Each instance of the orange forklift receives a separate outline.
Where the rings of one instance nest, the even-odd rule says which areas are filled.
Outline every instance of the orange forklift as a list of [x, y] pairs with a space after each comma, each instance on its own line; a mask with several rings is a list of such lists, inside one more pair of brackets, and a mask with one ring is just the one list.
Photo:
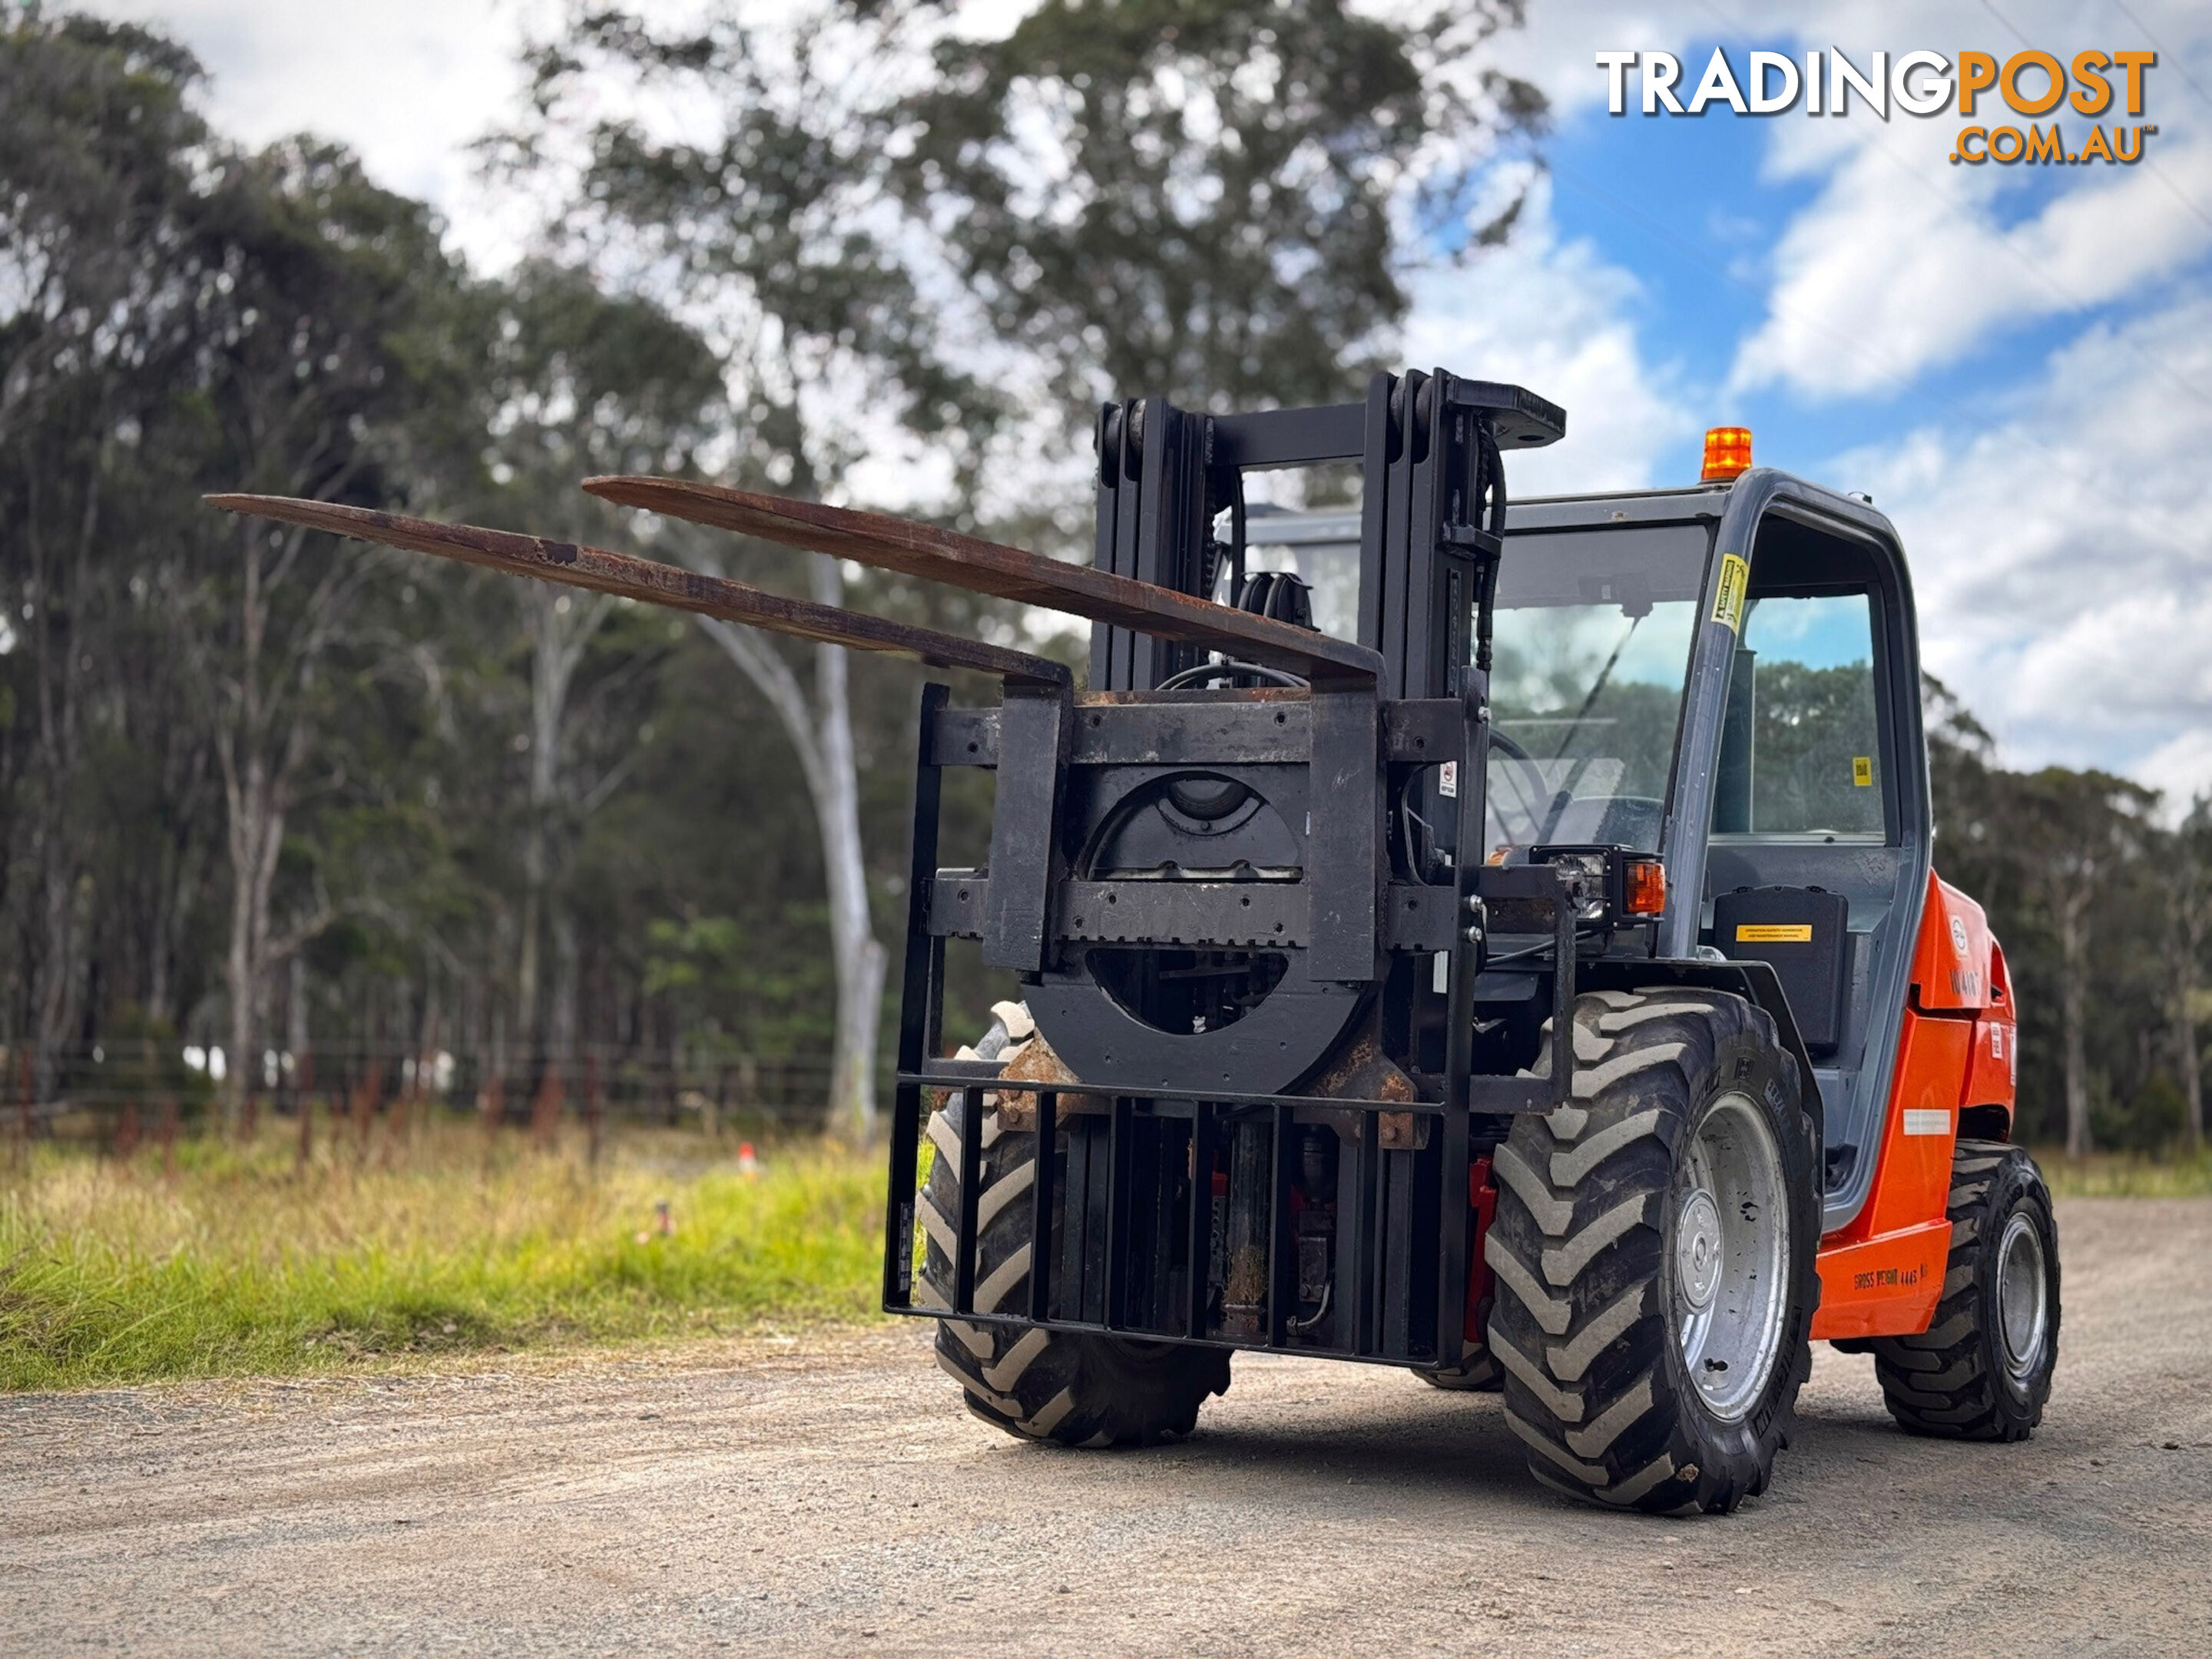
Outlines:
[[[2057, 1353], [2059, 1268], [2048, 1191], [2012, 1135], [2016, 1018], [2004, 958], [1976, 903], [1936, 877], [1913, 597], [1898, 534], [1868, 501], [1751, 465], [1747, 432], [1717, 428], [1694, 488], [1509, 501], [1505, 456], [1562, 437], [1566, 414], [1528, 390], [1438, 371], [1376, 374], [1362, 400], [1316, 408], [1206, 414], [1146, 397], [1099, 410], [1097, 546], [1087, 568], [905, 521], [679, 479], [591, 479], [605, 499], [1090, 619], [1086, 684], [1055, 657], [887, 621], [597, 549], [333, 505], [232, 495], [218, 505], [861, 649], [896, 652], [1000, 684], [997, 702], [961, 708], [934, 683], [922, 694], [883, 1285], [885, 1308], [938, 1321], [937, 1355], [975, 1413], [1014, 1435], [1074, 1445], [1143, 1444], [1188, 1433], [1242, 1350], [1399, 1365], [1443, 1388], [1497, 1389], [1535, 1479], [1582, 1498], [1652, 1512], [1725, 1512], [1767, 1486], [1817, 1339], [1874, 1355], [1890, 1410], [1915, 1432], [2016, 1440], [2040, 1420]], [[980, 863], [939, 864], [939, 799], [947, 768], [994, 774], [990, 842]], [[972, 951], [1018, 988], [973, 1045], [945, 1031], [949, 951]], [[1257, 475], [1316, 468], [1340, 511], [1271, 507]]]

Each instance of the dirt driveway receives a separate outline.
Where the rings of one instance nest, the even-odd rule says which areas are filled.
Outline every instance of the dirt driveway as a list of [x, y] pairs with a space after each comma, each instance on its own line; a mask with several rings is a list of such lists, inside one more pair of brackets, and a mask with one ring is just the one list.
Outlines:
[[1493, 1396], [1442, 1395], [1398, 1370], [1247, 1358], [1189, 1444], [1143, 1454], [1074, 1453], [1012, 1443], [959, 1411], [916, 1326], [464, 1376], [14, 1397], [0, 1402], [0, 1648], [10, 1653], [830, 1650], [960, 1653], [1510, 1651], [1540, 1653], [2212, 1651], [2212, 1201], [2077, 1200], [2060, 1210], [2068, 1271], [2063, 1364], [2045, 1429], [2021, 1447], [1963, 1446], [1905, 1438], [1882, 1413], [1869, 1360], [1819, 1350], [1800, 1436], [1769, 1494], [1727, 1520], [1654, 1521], [1581, 1510], [1531, 1482]]

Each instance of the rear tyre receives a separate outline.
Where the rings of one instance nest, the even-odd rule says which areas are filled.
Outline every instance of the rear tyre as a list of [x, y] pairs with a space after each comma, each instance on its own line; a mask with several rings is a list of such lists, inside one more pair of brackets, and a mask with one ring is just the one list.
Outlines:
[[1809, 1327], [1818, 1300], [1817, 1135], [1804, 1107], [1798, 1067], [1766, 1013], [1733, 994], [1673, 989], [1586, 994], [1577, 1000], [1572, 1035], [1577, 1066], [1573, 1103], [1545, 1115], [1522, 1114], [1493, 1157], [1499, 1201], [1486, 1255], [1499, 1284], [1488, 1346], [1504, 1368], [1508, 1425], [1529, 1446], [1531, 1474], [1555, 1489], [1607, 1504], [1657, 1512], [1726, 1512], [1765, 1487], [1809, 1366]]
[[[1229, 1355], [1223, 1350], [947, 1319], [939, 1321], [936, 1345], [939, 1363], [961, 1384], [972, 1413], [1016, 1437], [1079, 1446], [1144, 1445], [1190, 1434], [1204, 1399], [1226, 1391], [1230, 1380]], [[1012, 1312], [1027, 1307], [1036, 1136], [1034, 1132], [1004, 1130], [994, 1109], [983, 1114], [974, 1308], [980, 1313]], [[927, 1123], [937, 1155], [917, 1208], [927, 1242], [917, 1300], [921, 1305], [950, 1308], [958, 1211], [959, 1139], [966, 1106], [957, 1094]]]
[[1432, 1387], [1449, 1391], [1479, 1392], [1499, 1392], [1503, 1386], [1503, 1369], [1487, 1348], [1471, 1353], [1460, 1367], [1421, 1370], [1415, 1373]]
[[2050, 1196], [2037, 1164], [2025, 1151], [1998, 1143], [1962, 1139], [1957, 1144], [1948, 1213], [1954, 1229], [1942, 1296], [1928, 1333], [1869, 1341], [1888, 1409], [1901, 1426], [1913, 1432], [1957, 1438], [2013, 1442], [2028, 1437], [2041, 1419], [2055, 1373], [2060, 1316], [2060, 1283], [2057, 1235]]
[[[1433, 1388], [1449, 1391], [1496, 1393], [1503, 1389], [1503, 1369], [1487, 1345], [1472, 1340], [1461, 1364], [1455, 1367], [1419, 1370], [1415, 1373]], [[1490, 1310], [1495, 1297], [1486, 1297], [1476, 1310], [1480, 1329], [1486, 1331]]]

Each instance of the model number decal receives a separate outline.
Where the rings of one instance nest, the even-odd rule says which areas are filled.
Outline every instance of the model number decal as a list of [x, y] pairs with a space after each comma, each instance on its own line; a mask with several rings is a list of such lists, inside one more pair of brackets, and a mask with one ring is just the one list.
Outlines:
[[1889, 1286], [1908, 1286], [1917, 1284], [1921, 1270], [1917, 1267], [1899, 1268], [1893, 1267], [1855, 1273], [1853, 1289], [1867, 1290]]

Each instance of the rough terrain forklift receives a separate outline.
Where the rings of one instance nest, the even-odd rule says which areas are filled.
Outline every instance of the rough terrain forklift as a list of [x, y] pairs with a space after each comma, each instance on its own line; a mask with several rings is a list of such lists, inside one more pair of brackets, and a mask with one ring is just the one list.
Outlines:
[[[220, 505], [998, 678], [997, 706], [958, 709], [935, 683], [922, 694], [884, 1277], [884, 1308], [939, 1320], [938, 1353], [975, 1413], [1018, 1436], [1079, 1445], [1139, 1444], [1188, 1433], [1240, 1348], [1395, 1364], [1442, 1388], [1497, 1388], [1536, 1479], [1578, 1497], [1653, 1511], [1726, 1511], [1766, 1486], [1816, 1339], [1873, 1354], [1890, 1411], [1917, 1432], [2015, 1440], [2040, 1420], [2057, 1352], [2059, 1267], [2048, 1192], [2011, 1134], [2016, 1054], [2010, 981], [1979, 907], [1935, 876], [1913, 600], [1897, 533], [1868, 503], [1748, 463], [1748, 434], [1717, 428], [1698, 487], [1508, 503], [1503, 455], [1562, 437], [1565, 412], [1522, 389], [1437, 372], [1376, 375], [1362, 403], [1234, 415], [1204, 415], [1152, 396], [1099, 410], [1097, 552], [1087, 569], [908, 522], [674, 479], [592, 479], [603, 498], [1090, 618], [1088, 689], [1052, 659], [888, 622], [591, 548], [319, 503], [223, 496]], [[939, 867], [939, 788], [951, 766], [996, 774], [988, 861]], [[949, 948], [1018, 979], [981, 1041], [959, 1045], [942, 1030]], [[1247, 495], [1254, 474], [1332, 468], [1350, 507], [1290, 514]]]

